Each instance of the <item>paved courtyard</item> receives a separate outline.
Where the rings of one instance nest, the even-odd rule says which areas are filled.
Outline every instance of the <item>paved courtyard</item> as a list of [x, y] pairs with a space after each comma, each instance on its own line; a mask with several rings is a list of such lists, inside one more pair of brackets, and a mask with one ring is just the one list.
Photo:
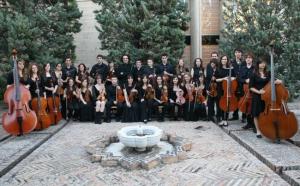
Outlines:
[[[135, 124], [113, 123], [105, 123], [101, 125], [97, 125], [90, 123], [78, 123], [74, 122], [68, 124], [13, 168], [0, 178], [0, 185], [105, 185], [277, 185], [290, 185], [277, 174], [264, 164], [217, 126], [210, 122], [166, 122], [162, 123], [154, 122], [148, 124], [157, 126], [169, 133], [184, 137], [192, 140], [193, 144], [192, 150], [187, 153], [187, 159], [174, 164], [163, 165], [149, 170], [139, 170], [129, 171], [120, 167], [103, 167], [98, 163], [91, 163], [90, 158], [84, 147], [92, 141], [107, 135], [113, 134], [122, 127]], [[204, 126], [199, 130], [193, 129], [200, 125]], [[255, 139], [259, 144], [259, 139]]]

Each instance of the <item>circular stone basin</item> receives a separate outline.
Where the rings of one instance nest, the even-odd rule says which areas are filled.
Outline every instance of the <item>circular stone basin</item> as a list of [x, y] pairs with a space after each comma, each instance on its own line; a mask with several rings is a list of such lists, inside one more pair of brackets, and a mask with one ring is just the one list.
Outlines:
[[160, 142], [160, 138], [162, 137], [162, 130], [157, 127], [153, 126], [127, 126], [129, 127], [124, 127], [120, 130], [118, 132], [118, 137], [121, 143], [125, 145], [126, 147], [130, 147], [134, 148], [138, 151], [145, 151], [147, 147], [152, 147], [156, 145]]

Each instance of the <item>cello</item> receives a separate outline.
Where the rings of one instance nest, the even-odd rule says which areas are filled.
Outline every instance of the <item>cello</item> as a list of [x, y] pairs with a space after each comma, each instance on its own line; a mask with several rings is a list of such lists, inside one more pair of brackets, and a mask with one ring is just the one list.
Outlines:
[[229, 75], [227, 79], [228, 80], [223, 80], [222, 85], [223, 90], [226, 90], [223, 95], [220, 99], [219, 106], [224, 112], [229, 112], [234, 111], [236, 110], [238, 106], [238, 102], [237, 98], [234, 93], [236, 91], [237, 87], [237, 81], [236, 79], [232, 80], [232, 67], [230, 64], [229, 71]]
[[263, 112], [259, 115], [258, 120], [258, 127], [262, 134], [269, 139], [279, 143], [281, 139], [288, 139], [294, 136], [298, 130], [298, 123], [294, 113], [289, 111], [286, 103], [288, 99], [289, 93], [287, 89], [281, 84], [275, 84], [274, 66], [273, 51], [270, 49], [269, 54], [271, 58], [271, 81], [264, 87], [265, 93], [261, 95], [261, 99], [265, 102], [265, 108]]
[[[49, 109], [49, 113], [51, 120], [53, 124], [57, 124], [62, 118], [62, 115], [59, 108], [60, 108], [60, 100], [58, 96], [55, 96], [55, 93], [52, 93], [52, 96], [47, 98], [48, 107]], [[51, 86], [54, 87], [53, 84], [53, 79], [51, 79]]]
[[35, 113], [29, 108], [28, 103], [30, 99], [31, 101], [31, 96], [30, 92], [24, 85], [20, 84], [19, 79], [17, 65], [17, 51], [14, 49], [12, 53], [13, 57], [14, 66], [13, 71], [14, 81], [14, 85], [7, 88], [4, 95], [4, 102], [8, 104], [8, 112], [3, 113], [2, 120], [4, 130], [10, 134], [15, 135], [21, 135], [29, 133], [35, 129], [37, 122], [37, 118]]
[[37, 90], [37, 95], [38, 97], [33, 99], [31, 104], [34, 111], [36, 112], [38, 121], [36, 126], [35, 129], [38, 130], [42, 130], [49, 127], [51, 124], [52, 123], [51, 120], [50, 116], [48, 115], [46, 111], [47, 105], [47, 101], [45, 98], [41, 98], [40, 95], [40, 91], [38, 81], [39, 81], [37, 77], [35, 82]]

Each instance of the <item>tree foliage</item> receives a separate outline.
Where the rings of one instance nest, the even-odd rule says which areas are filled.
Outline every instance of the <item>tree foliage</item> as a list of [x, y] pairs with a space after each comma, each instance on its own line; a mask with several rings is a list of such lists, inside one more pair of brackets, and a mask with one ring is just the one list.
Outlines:
[[62, 1], [56, 0], [7, 0], [8, 7], [0, 9], [0, 55], [1, 69], [0, 71], [2, 79], [0, 81], [4, 81], [3, 75], [12, 63], [8, 63], [10, 58], [11, 52], [14, 47], [19, 51], [19, 58], [23, 58], [27, 61], [34, 61], [37, 63], [49, 63], [53, 64], [62, 62], [67, 55], [75, 57], [73, 40], [74, 40], [73, 34], [79, 32], [81, 24], [78, 21], [81, 16], [81, 13], [78, 8], [75, 0]]
[[275, 59], [276, 73], [277, 77], [283, 79], [293, 97], [299, 96], [300, 91], [299, 87], [300, 59], [299, 55], [300, 37], [299, 35], [300, 17], [299, 11], [300, 7], [300, 0], [294, 0], [293, 1], [287, 0], [273, 1], [267, 0], [236, 0], [232, 1], [224, 1], [223, 10], [224, 27], [221, 32], [222, 36], [219, 42], [221, 52], [232, 55], [235, 48], [241, 48], [245, 51], [251, 51], [258, 57], [264, 56], [268, 55], [268, 48], [271, 44], [274, 48], [276, 54]]
[[101, 6], [100, 10], [96, 11], [96, 18], [101, 27], [97, 28], [100, 33], [99, 38], [102, 45], [102, 49], [109, 51], [108, 57], [109, 60], [118, 62], [122, 54], [126, 53], [130, 54], [131, 58], [136, 59], [140, 58], [144, 60], [150, 57], [156, 60], [160, 59], [160, 54], [164, 53], [168, 53], [171, 59], [179, 58], [183, 54], [183, 50], [185, 46], [185, 37], [184, 32], [188, 27], [188, 22], [190, 19], [188, 15], [187, 6], [183, 1], [173, 0], [93, 0]]

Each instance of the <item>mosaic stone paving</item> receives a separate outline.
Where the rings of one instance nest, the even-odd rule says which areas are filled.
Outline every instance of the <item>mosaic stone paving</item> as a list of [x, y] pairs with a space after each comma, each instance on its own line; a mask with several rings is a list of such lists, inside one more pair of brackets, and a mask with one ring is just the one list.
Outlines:
[[[187, 153], [188, 159], [178, 163], [161, 166], [150, 170], [139, 170], [129, 171], [119, 167], [108, 167], [104, 168], [98, 163], [91, 163], [89, 157], [84, 148], [88, 143], [104, 135], [112, 134], [120, 128], [130, 124], [118, 123], [113, 123], [98, 125], [87, 123], [72, 123], [68, 125], [60, 131], [0, 179], [0, 185], [288, 185], [285, 181], [241, 146], [214, 124], [206, 122], [201, 123], [169, 122], [162, 123], [152, 122], [151, 125], [157, 126], [170, 133], [176, 134], [193, 140], [193, 146], [191, 151]], [[200, 130], [193, 129], [200, 124], [204, 127]]]

